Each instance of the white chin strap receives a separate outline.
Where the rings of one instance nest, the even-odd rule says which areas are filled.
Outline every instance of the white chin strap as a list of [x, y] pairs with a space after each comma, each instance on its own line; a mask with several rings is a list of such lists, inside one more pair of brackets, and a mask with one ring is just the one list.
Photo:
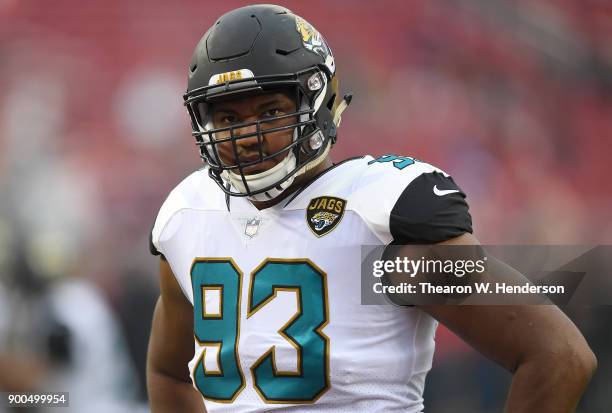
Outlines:
[[[296, 165], [296, 159], [294, 153], [290, 152], [281, 162], [270, 169], [260, 173], [251, 175], [245, 175], [244, 177], [251, 192], [256, 192], [277, 182], [285, 177], [295, 169]], [[249, 196], [248, 199], [254, 201], [265, 201], [273, 199], [277, 197], [293, 183], [296, 178], [320, 164], [329, 152], [331, 145], [328, 144], [323, 153], [318, 157], [302, 167], [294, 174], [283, 182], [272, 188], [264, 192]], [[224, 171], [221, 175], [225, 181], [242, 193], [246, 193], [247, 191], [240, 175], [232, 171]]]

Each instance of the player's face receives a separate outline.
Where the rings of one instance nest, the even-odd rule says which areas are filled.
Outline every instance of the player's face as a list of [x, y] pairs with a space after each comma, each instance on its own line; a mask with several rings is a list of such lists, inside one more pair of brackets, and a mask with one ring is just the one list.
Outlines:
[[[262, 146], [262, 156], [266, 157], [282, 150], [292, 144], [294, 128], [290, 128], [272, 132], [265, 132], [268, 130], [294, 124], [297, 120], [295, 116], [278, 119], [271, 118], [296, 112], [296, 105], [294, 99], [284, 92], [269, 92], [263, 94], [245, 98], [230, 100], [214, 104], [211, 111], [214, 128], [223, 128], [237, 125], [233, 130], [233, 136], [238, 138], [242, 135], [254, 134], [252, 136], [240, 139], [235, 139], [236, 149], [230, 141], [217, 143], [217, 148], [221, 162], [225, 165], [231, 165], [256, 162], [260, 159], [259, 144], [256, 124], [240, 125], [247, 123], [261, 121], [260, 125]], [[269, 159], [244, 168], [242, 173], [249, 175], [263, 172], [275, 166], [288, 155], [289, 151], [285, 151]], [[231, 136], [230, 130], [215, 133], [215, 140], [227, 139]]]

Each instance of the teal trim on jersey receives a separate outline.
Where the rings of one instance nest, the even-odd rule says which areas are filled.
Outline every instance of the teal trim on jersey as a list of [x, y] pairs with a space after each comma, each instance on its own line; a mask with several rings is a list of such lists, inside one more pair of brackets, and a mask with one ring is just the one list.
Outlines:
[[296, 294], [298, 311], [280, 332], [298, 351], [298, 372], [278, 372], [275, 364], [273, 348], [257, 361], [252, 368], [254, 384], [261, 396], [268, 402], [311, 402], [318, 398], [329, 386], [329, 340], [320, 330], [328, 323], [327, 296], [325, 274], [307, 260], [268, 260], [252, 275], [248, 314], [253, 313], [275, 296], [278, 290], [296, 290]]
[[[195, 384], [205, 398], [217, 401], [226, 402], [232, 401], [244, 386], [244, 378], [239, 366], [237, 348], [240, 312], [241, 273], [230, 260], [217, 259], [219, 260], [198, 260], [193, 264], [191, 272], [194, 308], [194, 335], [201, 345], [207, 344], [220, 347], [220, 353], [218, 358], [220, 371], [206, 372], [204, 368], [204, 354], [196, 364], [194, 372]], [[221, 314], [217, 316], [204, 316], [203, 311], [203, 291], [206, 287], [221, 290]]]
[[375, 159], [368, 162], [368, 166], [374, 163], [381, 163], [392, 162], [395, 167], [402, 170], [406, 167], [411, 165], [415, 163], [416, 159], [409, 157], [400, 156], [392, 154], [387, 154]]

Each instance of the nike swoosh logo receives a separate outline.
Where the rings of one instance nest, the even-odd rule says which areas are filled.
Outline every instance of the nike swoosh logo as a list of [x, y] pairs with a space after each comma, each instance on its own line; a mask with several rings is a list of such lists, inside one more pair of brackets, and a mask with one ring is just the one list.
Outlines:
[[461, 192], [458, 190], [441, 190], [437, 188], [437, 185], [434, 185], [433, 190], [434, 194], [438, 196], [442, 196], [453, 193], [457, 192]]

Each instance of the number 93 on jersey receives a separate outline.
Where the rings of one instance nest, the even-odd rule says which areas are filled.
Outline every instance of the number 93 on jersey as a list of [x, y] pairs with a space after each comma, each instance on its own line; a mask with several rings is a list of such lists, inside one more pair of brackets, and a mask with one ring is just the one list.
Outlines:
[[[197, 344], [204, 348], [193, 369], [194, 384], [206, 399], [223, 403], [232, 402], [246, 386], [245, 374], [251, 374], [253, 388], [266, 403], [313, 403], [329, 388], [329, 339], [322, 331], [328, 322], [327, 282], [325, 273], [308, 259], [266, 259], [249, 274], [248, 285], [243, 285], [243, 273], [231, 258], [197, 258], [192, 266], [191, 274], [194, 302], [194, 333]], [[240, 362], [239, 346], [241, 333], [250, 334], [246, 325], [276, 299], [279, 293], [289, 294], [296, 301], [289, 312], [293, 312], [288, 321], [277, 330], [278, 336], [296, 350], [298, 367], [287, 371], [280, 368], [275, 345], [260, 348], [261, 354], [249, 367], [250, 372], [245, 372]], [[244, 287], [248, 288], [246, 308], [246, 319], [241, 319], [241, 298]], [[205, 354], [210, 351], [214, 352], [211, 363], [207, 361], [212, 359]]]

